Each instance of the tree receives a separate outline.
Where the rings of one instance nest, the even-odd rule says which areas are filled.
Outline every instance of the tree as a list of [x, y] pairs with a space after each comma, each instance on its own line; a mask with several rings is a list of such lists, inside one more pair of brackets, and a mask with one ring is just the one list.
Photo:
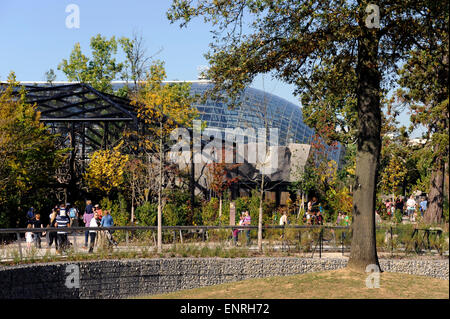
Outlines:
[[52, 85], [52, 84], [56, 79], [56, 74], [55, 74], [53, 69], [51, 69], [53, 68], [49, 69], [49, 71], [45, 72], [45, 77], [47, 82], [51, 85]]
[[[299, 0], [281, 1], [248, 0], [200, 1], [194, 3], [184, 0], [174, 0], [167, 17], [172, 21], [182, 20], [181, 26], [185, 26], [193, 17], [200, 16], [214, 28], [214, 42], [211, 46], [211, 50], [206, 56], [211, 65], [207, 72], [209, 78], [215, 82], [215, 92], [225, 91], [228, 96], [237, 97], [245, 87], [251, 83], [257, 74], [272, 72], [275, 77], [296, 86], [296, 93], [308, 98], [312, 108], [319, 110], [326, 106], [330, 110], [327, 114], [332, 115], [326, 123], [338, 135], [341, 122], [345, 126], [352, 126], [352, 114], [356, 114], [353, 134], [357, 142], [355, 181], [353, 205], [353, 235], [349, 267], [362, 270], [369, 264], [379, 265], [376, 250], [375, 225], [374, 215], [378, 162], [381, 145], [380, 133], [381, 127], [381, 116], [380, 99], [383, 93], [382, 86], [389, 84], [389, 78], [397, 64], [416, 43], [418, 39], [427, 38], [423, 25], [435, 16], [433, 12], [446, 5], [444, 1], [351, 1], [325, 1]], [[321, 94], [316, 94], [315, 87], [322, 80]], [[331, 81], [339, 81], [334, 87]]]
[[122, 71], [123, 63], [117, 63], [115, 58], [113, 57], [117, 52], [117, 42], [114, 36], [109, 40], [99, 34], [91, 38], [90, 47], [92, 51], [90, 59], [81, 52], [81, 47], [79, 43], [76, 43], [70, 55], [69, 62], [65, 58], [58, 66], [58, 70], [62, 70], [67, 77], [69, 81], [77, 81], [83, 83], [87, 83], [91, 84], [93, 88], [106, 93], [113, 93], [113, 91], [111, 83], [117, 76]]
[[412, 129], [420, 125], [426, 128], [425, 137], [426, 143], [424, 147], [430, 151], [427, 152], [431, 157], [432, 165], [428, 197], [429, 206], [424, 217], [427, 223], [440, 223], [442, 219], [444, 199], [444, 182], [445, 166], [448, 162], [449, 150], [449, 103], [448, 81], [449, 69], [449, 40], [448, 33], [449, 3], [445, 2], [440, 4], [438, 8], [430, 12], [430, 21], [424, 25], [429, 35], [426, 41], [421, 41], [413, 51], [404, 66], [399, 72], [400, 76], [399, 84], [403, 87], [398, 92], [399, 100], [408, 105], [411, 111]]
[[138, 90], [139, 82], [145, 80], [146, 73], [149, 67], [151, 59], [163, 50], [161, 49], [157, 52], [151, 56], [147, 56], [144, 39], [142, 35], [134, 31], [131, 39], [124, 37], [120, 38], [119, 41], [126, 56], [122, 75], [122, 79], [126, 81], [126, 87], [128, 87], [128, 81], [131, 80], [134, 85], [132, 90], [135, 94]]
[[179, 126], [188, 126], [192, 125], [192, 121], [197, 115], [197, 110], [191, 107], [194, 98], [190, 95], [190, 85], [187, 83], [175, 83], [165, 84], [162, 82], [166, 79], [166, 75], [163, 62], [155, 61], [151, 66], [144, 86], [140, 88], [136, 98], [132, 103], [136, 106], [137, 115], [146, 125], [144, 133], [135, 132], [139, 143], [140, 148], [148, 152], [149, 162], [151, 162], [151, 158], [156, 156], [158, 164], [158, 215], [157, 219], [158, 227], [158, 252], [162, 252], [162, 231], [163, 191], [164, 183], [163, 176], [170, 166], [166, 164], [165, 155], [167, 152], [167, 146], [170, 134], [172, 130]]
[[119, 188], [124, 182], [124, 171], [128, 161], [128, 155], [121, 154], [120, 150], [122, 143], [110, 150], [108, 149], [95, 151], [92, 155], [88, 166], [84, 175], [84, 179], [86, 180], [88, 186], [91, 190], [95, 189], [108, 195], [111, 190]]
[[240, 164], [229, 164], [225, 163], [225, 153], [223, 149], [222, 153], [223, 157], [222, 162], [215, 162], [207, 164], [208, 168], [209, 182], [209, 186], [212, 190], [219, 198], [219, 219], [221, 218], [222, 214], [223, 194], [230, 188], [232, 184], [237, 183], [240, 177], [231, 177], [233, 170], [240, 166]]
[[[58, 150], [55, 144], [56, 136], [49, 131], [40, 120], [40, 113], [36, 110], [36, 106], [26, 103], [24, 90], [19, 88], [19, 83], [15, 80], [15, 76], [12, 72], [8, 78], [8, 84], [0, 86], [0, 220], [0, 224], [4, 227], [16, 226], [14, 222], [22, 216], [17, 216], [19, 206], [26, 205], [34, 206], [42, 203], [49, 194], [51, 187], [55, 182], [55, 172], [59, 165], [63, 162], [66, 149]], [[40, 197], [41, 203], [36, 202]]]

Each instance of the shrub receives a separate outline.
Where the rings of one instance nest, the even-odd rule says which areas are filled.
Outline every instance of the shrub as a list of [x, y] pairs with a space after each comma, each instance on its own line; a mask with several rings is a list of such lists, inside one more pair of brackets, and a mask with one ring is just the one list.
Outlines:
[[402, 218], [403, 216], [401, 210], [397, 209], [396, 209], [394, 214], [394, 218], [395, 222], [400, 224], [401, 222], [402, 224]]
[[138, 224], [144, 226], [156, 226], [157, 224], [157, 205], [158, 204], [154, 203], [147, 202], [142, 205], [136, 208], [135, 214]]
[[215, 225], [217, 224], [217, 220], [219, 207], [219, 200], [216, 198], [212, 198], [210, 199], [212, 200], [203, 202], [202, 207], [202, 220], [204, 225]]

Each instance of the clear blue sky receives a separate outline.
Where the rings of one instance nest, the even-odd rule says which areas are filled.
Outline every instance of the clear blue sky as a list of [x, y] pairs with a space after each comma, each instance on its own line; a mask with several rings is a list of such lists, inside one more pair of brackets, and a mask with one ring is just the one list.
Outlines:
[[[56, 72], [58, 80], [66, 80], [65, 76], [56, 67], [63, 58], [67, 59], [75, 43], [80, 42], [83, 53], [88, 54], [90, 38], [99, 33], [104, 36], [131, 37], [134, 29], [141, 32], [144, 37], [148, 55], [155, 53], [160, 49], [164, 49], [156, 57], [164, 61], [169, 80], [197, 80], [198, 67], [208, 65], [203, 55], [207, 50], [212, 37], [209, 26], [204, 24], [201, 19], [196, 19], [189, 24], [187, 28], [180, 29], [178, 24], [170, 24], [165, 14], [172, 0], [90, 0], [41, 0], [37, 1], [13, 0], [1, 0], [0, 5], [0, 37], [2, 45], [0, 52], [0, 81], [5, 81], [10, 71], [15, 71], [18, 81], [45, 81], [44, 73], [52, 67]], [[298, 99], [292, 94], [293, 87], [271, 79], [267, 76], [256, 78], [253, 86], [277, 95], [299, 105]], [[68, 15], [65, 11], [68, 4], [77, 4], [80, 9], [80, 28], [67, 29], [65, 21]], [[401, 122], [407, 125], [409, 116], [402, 113]]]

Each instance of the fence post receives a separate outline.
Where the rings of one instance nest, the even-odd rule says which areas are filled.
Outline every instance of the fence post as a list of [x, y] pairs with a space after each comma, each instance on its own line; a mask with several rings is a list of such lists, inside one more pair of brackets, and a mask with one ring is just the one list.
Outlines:
[[19, 232], [15, 233], [17, 234], [17, 238], [19, 249], [20, 260], [24, 259], [23, 258], [21, 243], [20, 234]]
[[180, 240], [181, 244], [183, 244], [183, 240], [182, 231], [180, 228], [179, 232], [180, 236]]
[[129, 244], [129, 237], [128, 230], [126, 230], [126, 245], [128, 248]]
[[344, 256], [344, 233], [342, 230], [341, 235], [341, 246], [342, 256]]
[[302, 251], [303, 254], [302, 246], [302, 242], [301, 240], [302, 238], [302, 233], [300, 228], [299, 233], [299, 245], [300, 251]]
[[319, 239], [319, 258], [321, 258], [322, 251], [322, 247], [323, 241], [322, 243], [323, 237], [323, 229], [322, 227], [320, 232]]
[[152, 230], [152, 234], [154, 242], [155, 248], [157, 246], [157, 242], [156, 239], [155, 234]]
[[390, 228], [390, 233], [391, 241], [390, 239], [391, 243], [391, 257], [393, 254], [393, 230], [391, 225]]
[[73, 243], [74, 251], [75, 253], [77, 249], [76, 238], [76, 232], [72, 232], [73, 238]]

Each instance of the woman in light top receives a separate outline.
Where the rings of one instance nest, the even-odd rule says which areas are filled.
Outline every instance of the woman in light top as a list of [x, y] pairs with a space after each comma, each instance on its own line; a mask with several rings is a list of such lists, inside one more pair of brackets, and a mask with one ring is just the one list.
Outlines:
[[[25, 235], [26, 242], [27, 244], [27, 248], [30, 249], [31, 247], [32, 242], [33, 244], [33, 233], [31, 232], [26, 232]], [[29, 229], [33, 228], [32, 227], [32, 224], [28, 224], [27, 227]]]
[[[97, 231], [95, 230], [89, 230], [90, 240], [89, 254], [93, 252], [96, 235]], [[98, 215], [95, 211], [94, 216], [90, 221], [89, 227], [99, 227], [98, 219]]]

